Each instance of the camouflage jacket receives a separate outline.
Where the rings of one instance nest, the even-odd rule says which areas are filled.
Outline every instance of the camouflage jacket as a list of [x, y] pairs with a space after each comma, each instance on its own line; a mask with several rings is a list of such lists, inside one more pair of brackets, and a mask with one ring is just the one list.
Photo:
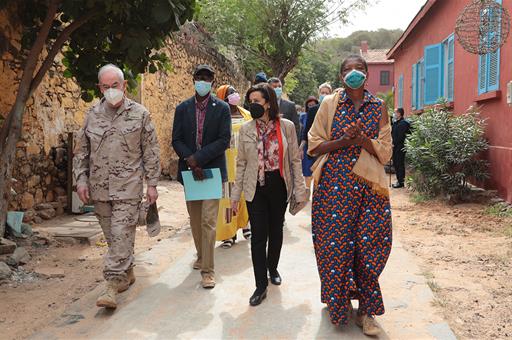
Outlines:
[[82, 185], [89, 185], [91, 200], [96, 201], [104, 201], [143, 198], [143, 180], [145, 176], [148, 186], [157, 186], [161, 170], [160, 165], [159, 146], [155, 129], [151, 121], [149, 113], [146, 108], [127, 98], [118, 110], [109, 110], [106, 103], [104, 98], [87, 111], [83, 128], [78, 132], [75, 144], [74, 159], [74, 174], [77, 186]]

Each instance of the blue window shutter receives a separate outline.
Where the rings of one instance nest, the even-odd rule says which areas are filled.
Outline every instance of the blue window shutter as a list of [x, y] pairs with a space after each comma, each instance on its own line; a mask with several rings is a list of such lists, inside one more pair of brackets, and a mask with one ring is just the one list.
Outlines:
[[422, 109], [424, 106], [424, 98], [425, 90], [424, 92], [425, 84], [425, 74], [424, 61], [423, 59], [419, 62], [418, 67], [419, 68], [418, 75], [419, 80], [418, 83], [418, 109]]
[[487, 92], [492, 91], [497, 91], [499, 88], [499, 82], [500, 60], [500, 49], [493, 53], [489, 53], [487, 56]]
[[412, 107], [413, 109], [417, 109], [417, 64], [413, 64], [412, 69], [412, 88], [411, 86], [412, 93], [411, 97], [412, 101]]
[[478, 93], [481, 94], [487, 92], [487, 64], [488, 56], [486, 55], [480, 55], [479, 58], [479, 70], [478, 89]]
[[452, 35], [448, 40], [447, 72], [447, 97], [448, 101], [453, 101], [454, 99], [454, 44], [454, 36]]
[[[479, 68], [478, 91], [479, 95], [487, 92], [499, 90], [500, 70], [500, 48], [497, 51], [484, 55], [479, 56]], [[493, 41], [496, 35], [500, 33], [501, 28], [501, 24], [495, 23], [496, 25], [493, 30], [491, 29], [488, 35], [483, 37], [482, 38], [481, 44], [485, 44], [489, 41]], [[491, 16], [493, 12], [487, 13], [481, 13], [482, 17], [481, 21], [484, 20], [483, 16], [487, 15]], [[502, 4], [502, 0], [496, 0], [497, 3]]]
[[402, 75], [400, 75], [398, 85], [399, 88], [398, 93], [398, 106], [399, 108], [403, 108], [403, 98], [404, 80], [404, 76]]
[[442, 44], [426, 46], [425, 51], [425, 104], [430, 105], [435, 104], [442, 95], [443, 91], [442, 84], [443, 79], [442, 76]]

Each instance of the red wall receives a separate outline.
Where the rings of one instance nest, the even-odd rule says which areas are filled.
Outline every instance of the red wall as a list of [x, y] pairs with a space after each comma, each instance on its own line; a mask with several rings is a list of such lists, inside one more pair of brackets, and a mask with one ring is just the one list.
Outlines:
[[[368, 65], [368, 73], [369, 73], [368, 77], [367, 88], [371, 93], [375, 95], [379, 93], [385, 93], [391, 91], [393, 87], [394, 79], [394, 69], [393, 64], [382, 64], [372, 63]], [[380, 71], [390, 71], [390, 78], [389, 85], [383, 86], [385, 85], [380, 85]]]
[[[478, 96], [478, 56], [465, 51], [455, 39], [455, 71], [454, 94], [454, 111], [459, 114], [464, 112], [472, 105], [482, 106], [482, 116], [487, 119], [486, 136], [491, 146], [487, 154], [487, 158], [490, 162], [491, 178], [487, 186], [498, 190], [499, 194], [509, 202], [512, 202], [512, 108], [506, 104], [507, 83], [512, 80], [512, 38], [509, 37], [508, 41], [501, 47], [500, 64], [500, 83], [501, 97], [482, 100]], [[453, 0], [447, 1], [441, 0], [436, 3], [410, 34], [393, 56], [395, 60], [395, 88], [398, 88], [397, 83], [400, 75], [404, 74], [404, 107], [407, 116], [412, 114], [411, 101], [412, 65], [417, 62], [424, 55], [424, 46], [440, 43], [454, 32], [455, 23], [458, 15], [470, 1], [466, 0]], [[503, 7], [512, 8], [512, 0], [503, 0]], [[398, 102], [396, 96], [394, 102]]]

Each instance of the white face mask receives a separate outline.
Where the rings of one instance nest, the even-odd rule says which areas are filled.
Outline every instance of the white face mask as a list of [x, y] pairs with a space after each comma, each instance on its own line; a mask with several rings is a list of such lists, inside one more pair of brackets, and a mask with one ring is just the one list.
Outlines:
[[114, 106], [118, 104], [123, 98], [124, 97], [124, 93], [122, 90], [118, 89], [109, 88], [104, 92], [104, 96], [107, 102], [112, 105]]

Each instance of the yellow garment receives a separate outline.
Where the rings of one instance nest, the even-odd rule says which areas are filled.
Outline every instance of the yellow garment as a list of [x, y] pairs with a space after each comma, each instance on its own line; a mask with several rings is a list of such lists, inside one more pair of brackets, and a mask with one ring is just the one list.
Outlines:
[[236, 159], [238, 151], [237, 150], [238, 133], [242, 124], [252, 119], [250, 113], [241, 107], [238, 107], [239, 111], [243, 118], [232, 118], [232, 134], [230, 148], [226, 150], [226, 160], [228, 176], [228, 182], [224, 184], [224, 196], [219, 203], [219, 208], [216, 237], [217, 241], [222, 241], [234, 237], [238, 229], [247, 227], [249, 220], [249, 216], [245, 200], [242, 196], [239, 202], [238, 214], [234, 216], [231, 207], [231, 201], [230, 199], [236, 177]]
[[[378, 138], [371, 140], [377, 156], [372, 155], [363, 149], [352, 171], [358, 178], [367, 183], [375, 192], [389, 197], [389, 190], [384, 165], [390, 160], [392, 153], [391, 130], [390, 124], [386, 124], [384, 127], [380, 128]], [[308, 134], [308, 154], [318, 158], [312, 167], [315, 188], [321, 179], [322, 170], [324, 165], [328, 159], [329, 154], [319, 155], [314, 153], [315, 149], [324, 142], [331, 140], [331, 135], [332, 125], [337, 108], [340, 92], [335, 92], [334, 94], [324, 98], [316, 116], [313, 124]], [[387, 114], [384, 106], [383, 108], [383, 114]]]

